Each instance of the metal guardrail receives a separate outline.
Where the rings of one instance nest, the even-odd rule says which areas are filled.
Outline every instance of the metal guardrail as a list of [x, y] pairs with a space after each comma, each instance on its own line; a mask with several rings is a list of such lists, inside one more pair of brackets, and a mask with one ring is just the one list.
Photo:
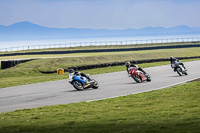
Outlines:
[[36, 45], [22, 46], [16, 47], [4, 48], [0, 49], [0, 52], [5, 52], [18, 51], [27, 50], [42, 49], [59, 48], [75, 47], [86, 46], [95, 46], [112, 45], [122, 45], [139, 44], [149, 44], [164, 43], [168, 43], [185, 42], [193, 42], [200, 41], [200, 37], [190, 37], [188, 38], [173, 38], [161, 39], [157, 39], [139, 40], [134, 40], [116, 41], [111, 41], [93, 42], [89, 42], [73, 43], [55, 44], [40, 45]]

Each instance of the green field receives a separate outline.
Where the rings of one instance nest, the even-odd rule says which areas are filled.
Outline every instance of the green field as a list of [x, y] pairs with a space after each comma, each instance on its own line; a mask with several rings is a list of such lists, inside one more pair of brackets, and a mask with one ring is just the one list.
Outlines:
[[131, 95], [115, 98], [90, 102], [83, 102], [64, 105], [48, 106], [39, 108], [19, 110], [18, 111], [3, 113], [0, 114], [0, 133], [6, 133], [28, 132], [35, 133], [49, 133], [53, 132], [58, 133], [106, 133], [134, 133], [132, 132], [141, 133], [199, 133], [200, 129], [200, 81], [197, 81], [165, 89]]

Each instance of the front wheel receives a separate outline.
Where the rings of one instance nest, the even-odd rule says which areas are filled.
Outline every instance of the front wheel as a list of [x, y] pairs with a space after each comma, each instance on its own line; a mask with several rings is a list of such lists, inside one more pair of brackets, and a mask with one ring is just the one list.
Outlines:
[[187, 75], [188, 75], [187, 71], [185, 71], [184, 74]]
[[100, 86], [99, 85], [98, 82], [96, 80], [92, 79], [93, 83], [93, 87], [91, 88], [96, 89]]
[[180, 75], [178, 76], [182, 76], [182, 73], [181, 68], [177, 68], [177, 73]]
[[72, 84], [74, 87], [76, 89], [80, 91], [82, 91], [84, 88], [82, 84], [78, 81], [73, 81]]
[[150, 82], [151, 80], [151, 79], [150, 75], [146, 74], [145, 75], [147, 79], [147, 82]]
[[140, 77], [137, 75], [133, 75], [132, 77], [137, 83], [141, 83], [142, 82]]

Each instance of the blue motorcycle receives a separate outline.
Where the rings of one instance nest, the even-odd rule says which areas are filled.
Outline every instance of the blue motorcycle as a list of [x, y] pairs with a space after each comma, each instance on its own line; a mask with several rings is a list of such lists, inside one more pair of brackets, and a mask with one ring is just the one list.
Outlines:
[[90, 78], [89, 74], [86, 75], [86, 77], [79, 75], [73, 74], [75, 73], [70, 73], [69, 76], [69, 82], [72, 84], [74, 88], [80, 91], [85, 90], [83, 89], [90, 88], [97, 89], [99, 86], [98, 82], [95, 80]]

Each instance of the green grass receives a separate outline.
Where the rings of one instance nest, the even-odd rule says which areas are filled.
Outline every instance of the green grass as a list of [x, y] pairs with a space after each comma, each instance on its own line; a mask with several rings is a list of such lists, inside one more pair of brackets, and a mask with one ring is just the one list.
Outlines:
[[65, 133], [114, 133], [170, 133], [199, 133], [200, 129], [200, 81], [197, 81], [165, 89], [142, 93], [104, 100], [89, 102], [76, 103], [64, 105], [48, 106], [39, 108], [19, 110], [18, 111], [3, 113], [0, 114], [0, 133], [7, 133], [27, 132], [36, 133]]

